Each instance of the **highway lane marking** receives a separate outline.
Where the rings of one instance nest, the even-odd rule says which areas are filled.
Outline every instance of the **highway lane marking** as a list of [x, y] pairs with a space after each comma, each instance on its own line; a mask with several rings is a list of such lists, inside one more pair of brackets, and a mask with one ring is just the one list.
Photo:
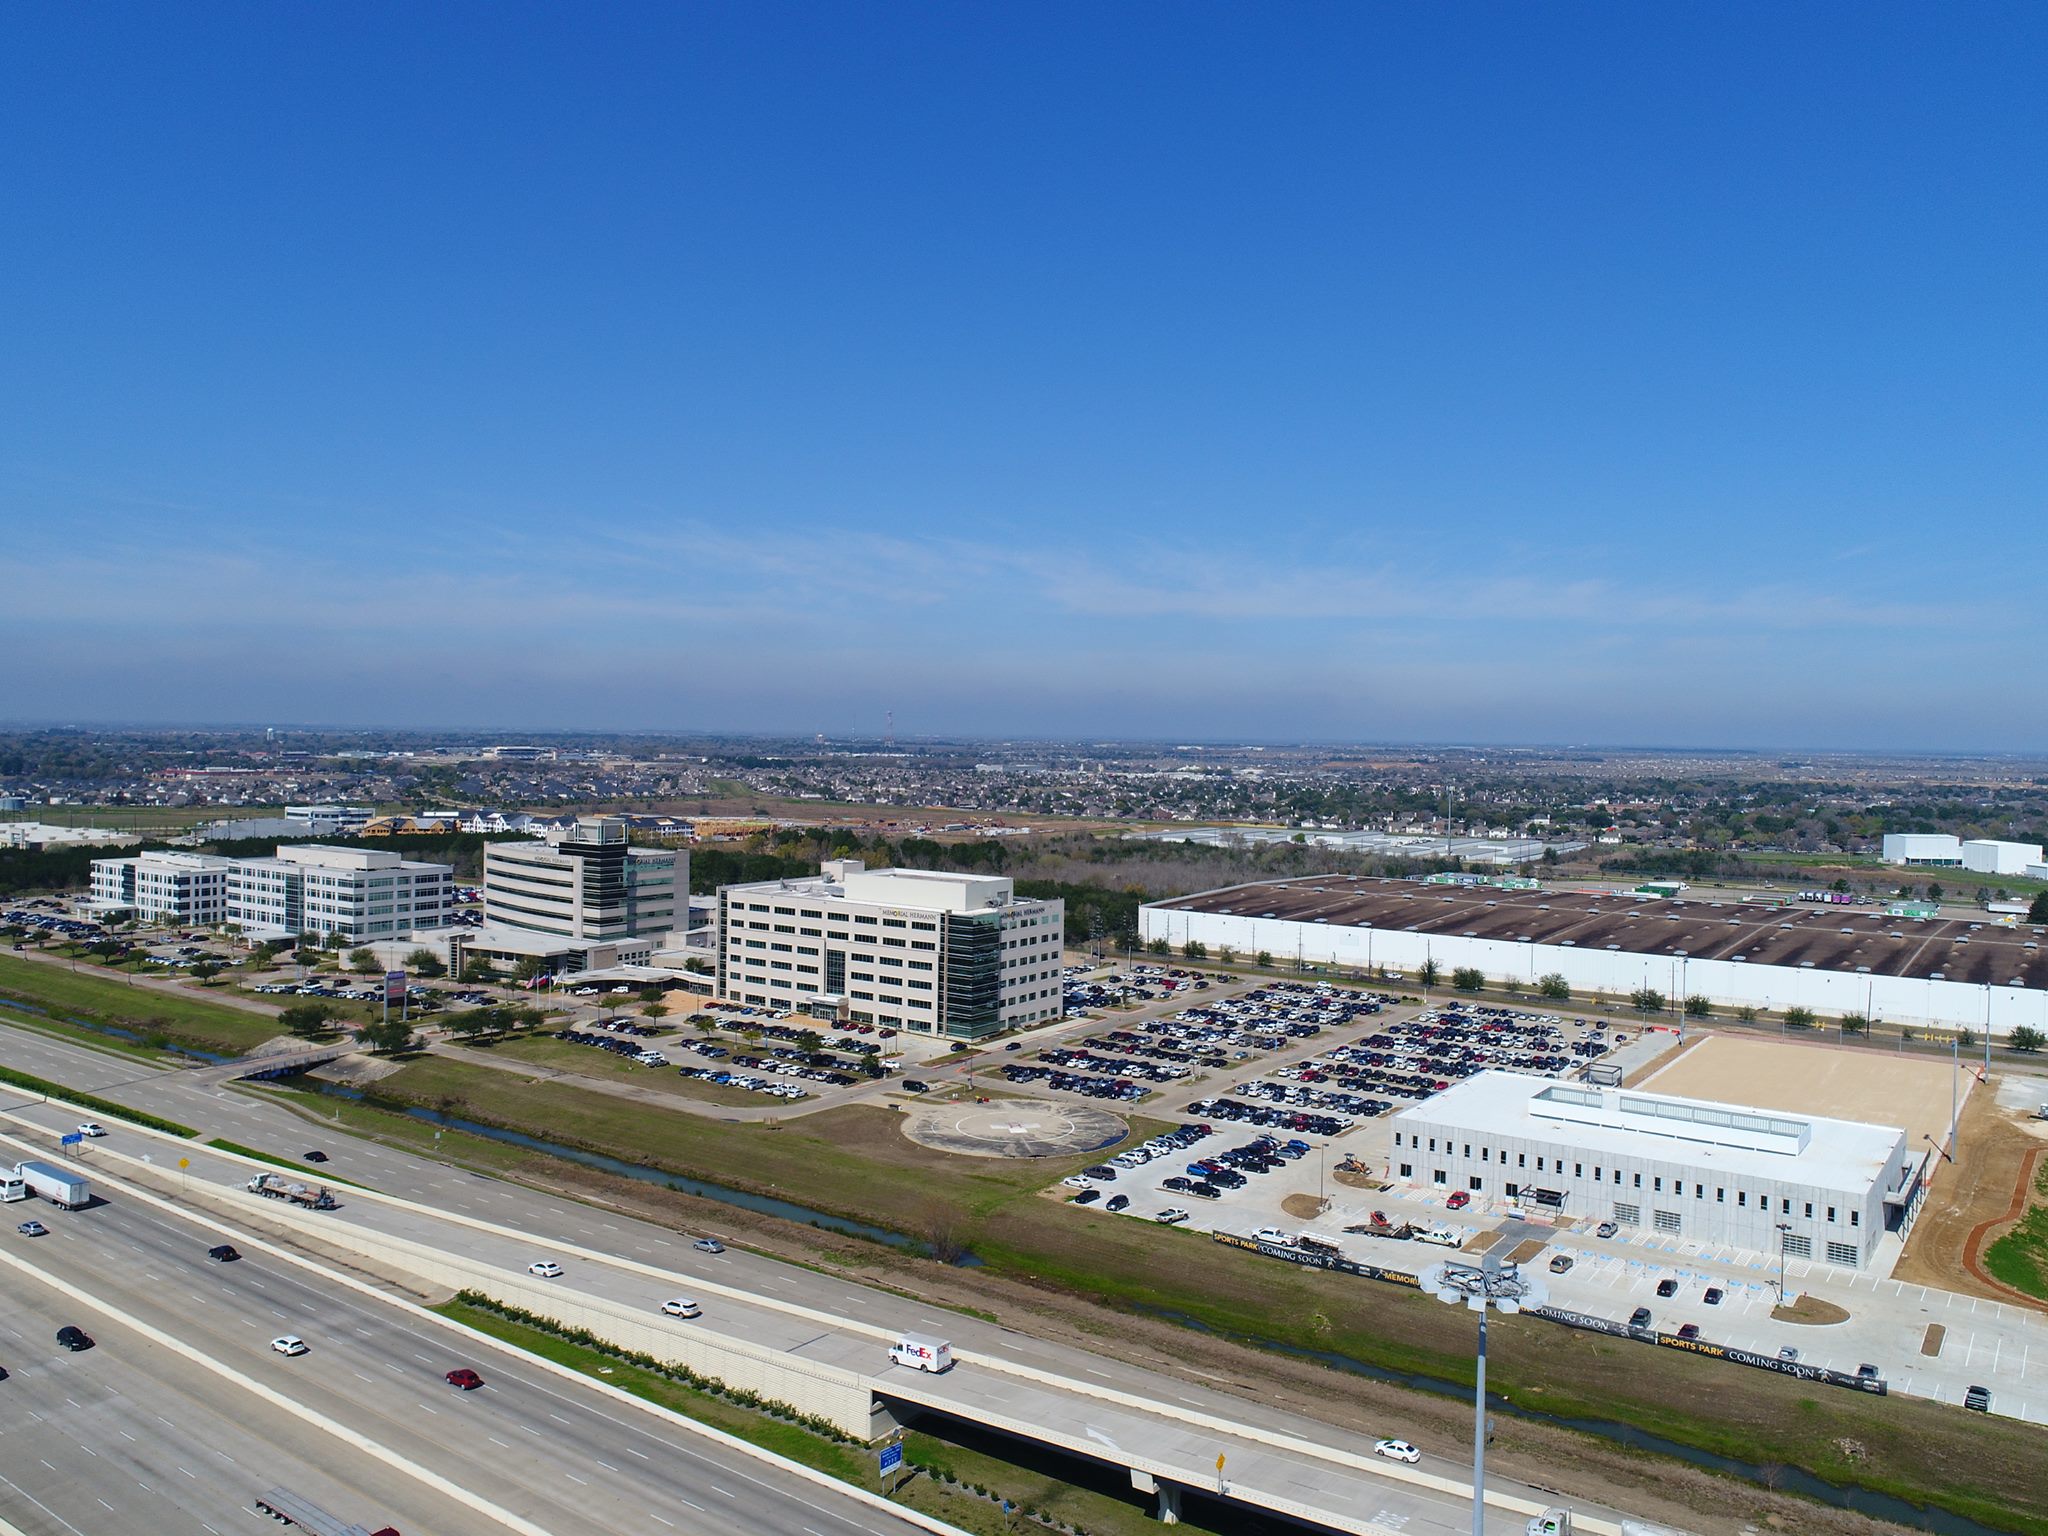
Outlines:
[[371, 1377], [359, 1372], [351, 1372], [360, 1380], [367, 1382], [374, 1380]]
[[642, 1459], [652, 1459], [646, 1454], [631, 1446], [622, 1447], [630, 1454], [634, 1454]]
[[424, 1411], [432, 1415], [438, 1416], [438, 1411], [427, 1407], [424, 1403], [416, 1404]]
[[571, 1420], [560, 1415], [550, 1411], [549, 1416], [559, 1422], [565, 1424], [571, 1424]]
[[652, 1518], [667, 1526], [674, 1527], [674, 1522], [668, 1520], [657, 1513], [648, 1510], [648, 1512]]
[[594, 1458], [599, 1466], [615, 1472], [621, 1469], [613, 1464], [606, 1463], [599, 1459]]
[[415, 1352], [414, 1358], [422, 1362], [431, 1364], [432, 1360], [428, 1356], [419, 1354]]
[[115, 1507], [108, 1503], [103, 1499], [96, 1497], [96, 1502], [100, 1503], [103, 1508], [107, 1509], [110, 1513], [115, 1512]]
[[179, 1465], [176, 1470], [190, 1479], [197, 1481], [196, 1475]]
[[691, 1508], [703, 1512], [706, 1507], [698, 1504], [686, 1497], [677, 1494], [678, 1500]]
[[124, 1430], [116, 1431], [121, 1434], [123, 1438], [128, 1440], [132, 1443], [139, 1443], [135, 1437]]
[[588, 1486], [588, 1482], [572, 1473], [564, 1473], [569, 1480], [579, 1483], [581, 1485]]
[[730, 1499], [737, 1497], [729, 1491], [718, 1485], [712, 1484], [713, 1491]]
[[492, 1435], [487, 1435], [487, 1438], [493, 1443], [505, 1448], [512, 1448], [510, 1442], [503, 1441]]

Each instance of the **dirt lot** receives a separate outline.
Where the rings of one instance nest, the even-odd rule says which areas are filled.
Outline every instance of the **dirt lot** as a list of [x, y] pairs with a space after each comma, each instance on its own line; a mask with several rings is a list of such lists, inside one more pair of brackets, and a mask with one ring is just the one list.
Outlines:
[[1956, 1162], [1941, 1164], [1893, 1277], [1903, 1282], [1937, 1286], [2008, 1302], [2019, 1298], [1968, 1269], [1963, 1258], [1972, 1233], [1985, 1223], [2007, 1216], [2022, 1185], [2028, 1155], [2041, 1146], [2040, 1140], [1998, 1107], [1993, 1092], [1980, 1092], [1967, 1099], [1962, 1116]]
[[[1676, 1058], [1632, 1086], [1667, 1094], [1904, 1128], [1909, 1146], [1924, 1148], [1923, 1134], [1944, 1141], [1950, 1112], [1951, 1068], [1947, 1062], [1906, 1057], [1868, 1047], [1705, 1033]], [[1963, 1089], [1966, 1095], [1977, 1079], [1965, 1065]]]

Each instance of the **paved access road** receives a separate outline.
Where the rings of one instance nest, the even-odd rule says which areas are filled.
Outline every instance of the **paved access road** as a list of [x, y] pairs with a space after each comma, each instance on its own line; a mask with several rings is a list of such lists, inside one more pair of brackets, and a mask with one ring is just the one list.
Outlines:
[[[10, 1256], [92, 1295], [95, 1306], [41, 1290], [33, 1324], [8, 1348], [32, 1351], [36, 1362], [0, 1387], [8, 1476], [47, 1468], [49, 1508], [48, 1531], [105, 1531], [109, 1524], [62, 1513], [64, 1500], [89, 1513], [115, 1496], [157, 1503], [153, 1517], [121, 1528], [223, 1531], [222, 1519], [266, 1487], [284, 1483], [340, 1515], [461, 1536], [502, 1527], [347, 1442], [357, 1435], [556, 1536], [610, 1536], [627, 1529], [725, 1534], [743, 1508], [747, 1529], [771, 1536], [893, 1536], [916, 1528], [668, 1425], [649, 1414], [289, 1263], [254, 1254], [224, 1265], [204, 1257], [216, 1234], [116, 1194], [87, 1210], [39, 1216], [52, 1231], [41, 1239], [5, 1234]], [[218, 1363], [226, 1375], [150, 1342], [123, 1318], [160, 1328]], [[267, 1403], [235, 1378], [261, 1383], [335, 1427], [327, 1432]], [[57, 1350], [53, 1332], [65, 1321], [80, 1324], [99, 1344], [78, 1356]], [[465, 1393], [447, 1385], [444, 1372], [461, 1365], [478, 1370], [487, 1386]], [[287, 1358], [269, 1347], [283, 1333], [303, 1337], [311, 1353]], [[12, 1291], [20, 1270], [0, 1269]]]

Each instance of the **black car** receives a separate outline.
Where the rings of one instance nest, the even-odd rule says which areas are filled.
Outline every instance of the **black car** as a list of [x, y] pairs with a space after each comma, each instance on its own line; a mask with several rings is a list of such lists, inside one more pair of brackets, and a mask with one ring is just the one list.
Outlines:
[[1649, 1327], [1652, 1314], [1647, 1307], [1638, 1306], [1633, 1312], [1629, 1321], [1629, 1327], [1636, 1329], [1641, 1329]]
[[1192, 1192], [1195, 1181], [1185, 1177], [1176, 1176], [1167, 1179], [1162, 1182], [1161, 1188], [1165, 1190], [1180, 1193]]
[[1719, 1287], [1707, 1287], [1703, 1297], [1704, 1302], [1709, 1305], [1719, 1305], [1724, 1297], [1724, 1290]]
[[1100, 1200], [1101, 1196], [1101, 1190], [1093, 1188], [1086, 1188], [1077, 1192], [1072, 1198], [1072, 1203], [1084, 1205]]
[[57, 1330], [56, 1341], [61, 1347], [73, 1352], [81, 1351], [92, 1347], [93, 1341], [83, 1330], [73, 1325], [67, 1325]]
[[303, 1155], [305, 1160], [312, 1163], [325, 1163], [328, 1159], [328, 1155], [321, 1150], [308, 1150]]
[[1130, 1202], [1128, 1195], [1118, 1194], [1111, 1197], [1105, 1204], [1106, 1209], [1113, 1212], [1119, 1212], [1127, 1208]]
[[1187, 1193], [1206, 1199], [1220, 1199], [1223, 1192], [1216, 1184], [1204, 1181], [1193, 1184]]
[[1668, 1278], [1659, 1282], [1655, 1293], [1661, 1298], [1669, 1298], [1675, 1295], [1678, 1289], [1678, 1281], [1674, 1278]]
[[241, 1257], [237, 1249], [229, 1244], [219, 1244], [208, 1249], [208, 1256], [211, 1261], [223, 1263], [238, 1261]]
[[906, 1079], [902, 1086], [908, 1091], [915, 1093], [922, 1094], [929, 1091], [929, 1085], [923, 1081]]

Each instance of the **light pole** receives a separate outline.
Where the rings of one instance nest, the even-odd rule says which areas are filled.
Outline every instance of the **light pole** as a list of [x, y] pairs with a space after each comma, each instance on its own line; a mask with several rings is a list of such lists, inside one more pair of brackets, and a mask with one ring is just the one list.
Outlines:
[[1417, 1277], [1419, 1287], [1449, 1305], [1463, 1305], [1478, 1314], [1478, 1334], [1476, 1362], [1472, 1536], [1483, 1536], [1484, 1508], [1484, 1464], [1486, 1433], [1485, 1390], [1488, 1309], [1493, 1307], [1510, 1316], [1526, 1307], [1542, 1306], [1547, 1296], [1547, 1286], [1539, 1277], [1523, 1277], [1517, 1264], [1505, 1263], [1488, 1253], [1477, 1266], [1447, 1259], [1427, 1266]]
[[1780, 1250], [1780, 1261], [1778, 1279], [1778, 1306], [1782, 1308], [1785, 1304], [1786, 1278], [1786, 1241], [1792, 1225], [1787, 1222], [1779, 1222], [1775, 1225], [1779, 1236]]

